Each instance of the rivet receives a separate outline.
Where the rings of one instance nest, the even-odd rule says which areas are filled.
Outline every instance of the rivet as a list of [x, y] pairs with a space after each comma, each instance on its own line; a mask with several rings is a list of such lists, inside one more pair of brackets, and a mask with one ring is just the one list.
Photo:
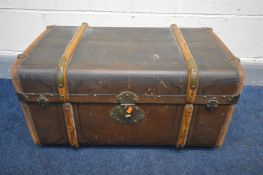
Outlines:
[[17, 59], [20, 59], [26, 57], [22, 54], [19, 54], [17, 57]]
[[29, 100], [29, 97], [26, 95], [24, 96], [25, 100]]
[[48, 29], [54, 28], [54, 25], [50, 25], [50, 26], [45, 27]]

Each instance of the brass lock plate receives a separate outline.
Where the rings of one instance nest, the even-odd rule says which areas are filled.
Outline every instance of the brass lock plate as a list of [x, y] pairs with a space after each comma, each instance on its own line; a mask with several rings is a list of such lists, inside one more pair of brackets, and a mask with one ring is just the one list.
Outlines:
[[136, 123], [140, 120], [144, 118], [145, 114], [143, 110], [137, 106], [135, 104], [138, 98], [134, 93], [128, 91], [124, 91], [126, 92], [122, 92], [119, 96], [118, 94], [117, 100], [120, 104], [114, 107], [110, 112], [110, 117], [122, 123]]

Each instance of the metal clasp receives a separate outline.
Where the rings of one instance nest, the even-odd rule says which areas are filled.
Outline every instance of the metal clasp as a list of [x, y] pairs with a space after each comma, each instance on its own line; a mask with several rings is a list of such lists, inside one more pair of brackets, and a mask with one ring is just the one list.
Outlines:
[[144, 118], [145, 115], [143, 110], [141, 109], [137, 106], [135, 104], [138, 98], [137, 95], [131, 92], [127, 91], [120, 93], [117, 97], [117, 102], [120, 103], [120, 104], [114, 107], [110, 112], [110, 117], [122, 123], [136, 123], [140, 120]]
[[219, 102], [218, 101], [216, 98], [217, 97], [211, 97], [213, 98], [209, 99], [206, 105], [206, 109], [211, 112], [211, 111], [215, 111], [218, 107]]
[[47, 108], [49, 104], [48, 101], [48, 100], [44, 95], [40, 95], [37, 99], [38, 104], [42, 107], [45, 108]]

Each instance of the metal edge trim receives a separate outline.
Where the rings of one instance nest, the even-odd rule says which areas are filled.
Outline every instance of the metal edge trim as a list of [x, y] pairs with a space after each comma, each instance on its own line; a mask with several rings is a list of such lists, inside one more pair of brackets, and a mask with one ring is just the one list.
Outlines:
[[[116, 98], [119, 94], [69, 94], [69, 97], [68, 102], [73, 103], [117, 103]], [[185, 100], [186, 96], [184, 95], [166, 95], [164, 96], [140, 96], [136, 98], [136, 103], [145, 104], [185, 104]], [[191, 104], [207, 104], [212, 99], [216, 99], [218, 105], [219, 104], [236, 104], [237, 101], [240, 95], [196, 95], [195, 101]], [[23, 93], [19, 92], [21, 93], [17, 93], [17, 95], [20, 99], [21, 100], [29, 102], [38, 102], [39, 104], [39, 98], [45, 98], [48, 103], [55, 103], [60, 102], [59, 96], [58, 94], [42, 93]]]
[[188, 46], [180, 29], [174, 24], [173, 23], [170, 27], [171, 32], [172, 32], [176, 39], [179, 45], [181, 51], [186, 63], [187, 63], [188, 70], [188, 74], [187, 93], [186, 102], [191, 104], [192, 103], [194, 102], [197, 91], [198, 85], [198, 67], [192, 54]]

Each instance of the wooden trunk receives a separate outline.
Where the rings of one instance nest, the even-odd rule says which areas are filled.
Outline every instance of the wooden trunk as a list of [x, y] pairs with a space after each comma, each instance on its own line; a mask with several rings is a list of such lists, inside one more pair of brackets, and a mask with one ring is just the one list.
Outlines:
[[221, 146], [223, 142], [237, 102], [243, 86], [243, 71], [238, 58], [233, 55], [210, 28], [179, 28], [175, 25], [165, 28], [126, 28], [90, 27], [84, 23], [80, 27], [64, 26], [50, 26], [18, 57], [17, 61], [13, 66], [13, 83], [19, 97], [32, 138], [34, 143], [44, 145], [69, 145], [77, 147], [81, 145], [139, 145], [187, 147], [206, 147]]

